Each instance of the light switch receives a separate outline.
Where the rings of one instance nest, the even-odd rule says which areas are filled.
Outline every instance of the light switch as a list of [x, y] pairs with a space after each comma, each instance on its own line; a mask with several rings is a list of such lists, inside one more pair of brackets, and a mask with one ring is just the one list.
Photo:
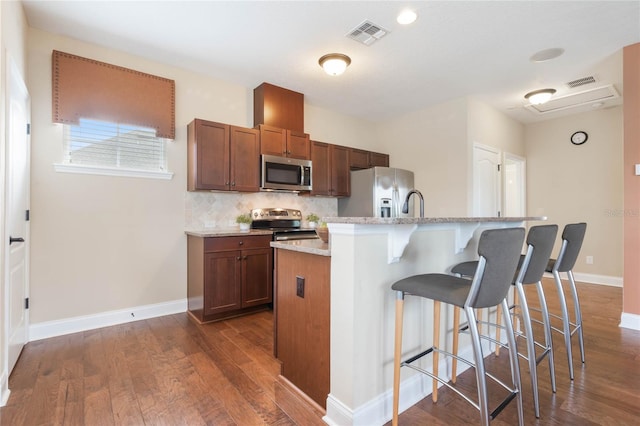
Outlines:
[[304, 293], [305, 279], [304, 277], [296, 276], [296, 295], [299, 297], [304, 298]]
[[640, 175], [640, 164], [636, 164], [635, 167], [635, 175]]

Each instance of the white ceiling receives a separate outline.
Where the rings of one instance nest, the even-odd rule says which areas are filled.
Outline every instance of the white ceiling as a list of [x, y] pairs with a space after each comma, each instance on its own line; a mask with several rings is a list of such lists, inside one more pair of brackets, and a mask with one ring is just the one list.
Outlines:
[[[591, 87], [612, 83], [622, 93], [622, 47], [640, 42], [640, 1], [206, 1], [30, 1], [23, 1], [29, 26], [126, 52], [160, 62], [192, 70], [251, 88], [266, 82], [304, 93], [306, 103], [375, 121], [467, 96], [475, 97], [525, 124], [584, 110], [579, 108], [541, 116], [525, 108], [524, 93], [546, 87], [556, 88], [556, 97], [587, 88], [568, 89], [566, 82], [588, 76], [596, 77]], [[370, 47], [346, 38], [346, 33], [368, 19], [391, 32]], [[342, 77], [327, 76], [318, 65], [318, 58], [331, 51], [350, 55], [352, 63]], [[528, 59], [541, 49], [564, 48], [566, 53], [551, 61], [535, 64]], [[406, 7], [418, 12], [417, 22], [403, 27], [394, 19]], [[622, 103], [620, 98], [603, 106]]]

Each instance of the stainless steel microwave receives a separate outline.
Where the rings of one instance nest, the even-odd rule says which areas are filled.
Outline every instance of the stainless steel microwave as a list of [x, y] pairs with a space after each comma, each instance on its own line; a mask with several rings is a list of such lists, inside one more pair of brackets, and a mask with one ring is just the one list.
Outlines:
[[304, 160], [268, 155], [262, 155], [261, 168], [261, 189], [266, 191], [273, 190], [304, 191], [310, 191], [312, 188], [312, 180], [311, 176], [312, 164], [311, 160]]

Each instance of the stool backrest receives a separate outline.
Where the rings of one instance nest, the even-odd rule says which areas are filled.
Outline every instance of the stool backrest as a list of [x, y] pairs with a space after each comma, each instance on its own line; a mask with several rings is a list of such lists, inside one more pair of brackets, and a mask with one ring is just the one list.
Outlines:
[[536, 283], [541, 280], [547, 266], [554, 245], [558, 230], [558, 225], [541, 225], [531, 227], [527, 235], [527, 241], [528, 249], [516, 280], [521, 283], [526, 284]]
[[576, 223], [574, 224], [567, 224], [564, 229], [562, 235], [562, 244], [559, 255], [554, 267], [559, 272], [567, 272], [572, 270], [579, 255], [586, 231], [587, 223]]
[[465, 305], [477, 308], [492, 307], [498, 305], [505, 298], [513, 280], [520, 256], [525, 234], [524, 228], [508, 228], [502, 229], [484, 230], [481, 235], [478, 246], [479, 262], [471, 287], [470, 292]]

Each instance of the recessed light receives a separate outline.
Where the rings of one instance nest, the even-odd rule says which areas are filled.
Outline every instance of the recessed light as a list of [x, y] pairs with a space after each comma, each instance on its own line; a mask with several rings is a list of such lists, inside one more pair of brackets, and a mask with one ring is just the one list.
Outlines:
[[397, 18], [397, 22], [403, 25], [407, 25], [413, 23], [417, 18], [417, 13], [412, 10], [406, 9], [399, 14]]
[[564, 49], [560, 48], [551, 48], [549, 49], [541, 50], [530, 57], [530, 62], [544, 62], [549, 60], [554, 59], [560, 56], [564, 53]]

